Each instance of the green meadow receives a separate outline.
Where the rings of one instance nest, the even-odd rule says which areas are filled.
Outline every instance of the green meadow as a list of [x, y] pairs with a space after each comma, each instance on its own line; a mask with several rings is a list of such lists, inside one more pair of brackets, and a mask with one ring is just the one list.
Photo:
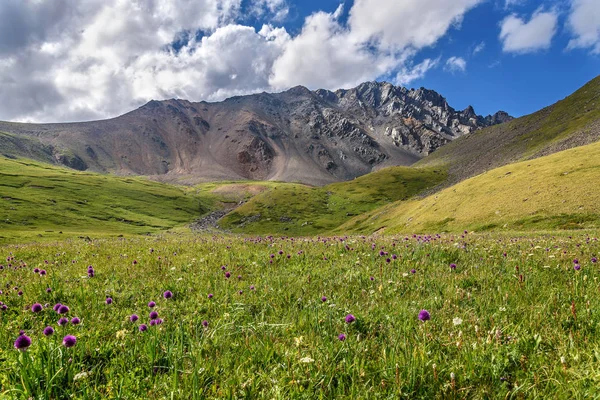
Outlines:
[[[582, 232], [565, 235], [462, 235], [306, 238], [263, 238], [166, 234], [150, 237], [73, 240], [51, 243], [2, 246], [0, 330], [0, 398], [21, 399], [167, 398], [171, 399], [224, 398], [326, 399], [331, 398], [540, 398], [579, 399], [600, 397], [598, 367], [600, 360], [600, 272], [596, 263], [600, 248], [595, 236]], [[21, 333], [29, 338], [31, 345], [18, 351], [14, 346]], [[64, 315], [52, 310], [57, 302], [69, 307]], [[72, 348], [62, 344], [67, 334], [77, 338]], [[419, 320], [421, 310], [428, 310], [430, 320]], [[42, 334], [46, 326], [54, 327], [52, 336]], [[58, 324], [60, 317], [68, 321], [63, 327]], [[32, 312], [35, 303], [43, 310]]]

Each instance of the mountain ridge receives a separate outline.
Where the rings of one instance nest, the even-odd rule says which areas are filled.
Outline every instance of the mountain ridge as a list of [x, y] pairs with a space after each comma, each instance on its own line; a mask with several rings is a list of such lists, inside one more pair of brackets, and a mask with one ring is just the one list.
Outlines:
[[[28, 156], [41, 161], [53, 160], [74, 169], [113, 173], [117, 175], [141, 175], [164, 181], [191, 183], [214, 180], [250, 179], [291, 181], [319, 185], [351, 179], [388, 166], [410, 165], [455, 139], [487, 126], [513, 119], [503, 112], [485, 117], [476, 114], [471, 106], [460, 112], [452, 108], [443, 96], [430, 89], [409, 89], [384, 82], [367, 82], [351, 89], [340, 89], [334, 92], [322, 89], [312, 91], [300, 85], [283, 92], [231, 97], [221, 102], [192, 102], [180, 99], [152, 100], [137, 109], [112, 119], [79, 123], [23, 124], [0, 122], [0, 130], [10, 136], [11, 146], [3, 146], [0, 139], [0, 153], [10, 156]], [[15, 150], [18, 139], [26, 140], [31, 151]]]

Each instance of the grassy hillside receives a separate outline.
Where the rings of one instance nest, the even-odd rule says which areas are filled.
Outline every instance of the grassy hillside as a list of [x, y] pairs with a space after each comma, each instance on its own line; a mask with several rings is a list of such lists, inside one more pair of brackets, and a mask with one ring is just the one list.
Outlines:
[[14, 160], [0, 157], [0, 242], [81, 235], [93, 235], [110, 236], [152, 233], [188, 223], [208, 211], [214, 202], [214, 196], [209, 193], [199, 193], [195, 190], [171, 186], [135, 178], [124, 178], [80, 172], [26, 160]]
[[511, 163], [550, 154], [570, 148], [592, 143], [600, 139], [600, 75], [565, 99], [530, 115], [499, 125], [487, 128], [461, 138], [439, 149], [416, 164], [418, 166], [444, 166], [448, 168], [449, 174], [448, 186], [469, 177], [474, 176], [491, 169]]
[[594, 228], [600, 226], [600, 143], [595, 143], [537, 159], [505, 166], [464, 181], [424, 199], [398, 203], [381, 208], [354, 219], [339, 228], [340, 232], [374, 232], [384, 229], [385, 233], [415, 231], [424, 232], [441, 231], [505, 229], [513, 230]]
[[446, 178], [444, 169], [424, 168], [392, 167], [350, 181], [332, 184], [324, 187], [311, 187], [299, 184], [273, 184], [270, 190], [257, 195], [228, 215], [221, 222], [221, 226], [235, 232], [254, 233], [281, 233], [309, 235], [321, 233], [333, 229], [352, 217], [397, 200], [406, 200], [426, 189], [438, 184]]

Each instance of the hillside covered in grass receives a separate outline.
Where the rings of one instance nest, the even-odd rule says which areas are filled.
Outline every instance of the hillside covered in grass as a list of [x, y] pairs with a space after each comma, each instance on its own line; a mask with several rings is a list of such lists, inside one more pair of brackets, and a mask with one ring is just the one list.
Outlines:
[[80, 172], [22, 159], [15, 160], [0, 157], [0, 243], [9, 241], [64, 237], [78, 235], [89, 235], [112, 236], [153, 233], [189, 223], [211, 209], [215, 199], [208, 193], [199, 194], [188, 188], [176, 187], [137, 178], [125, 178]]
[[383, 205], [399, 200], [406, 200], [429, 188], [438, 184], [446, 178], [446, 172], [440, 168], [424, 168], [390, 167], [350, 181], [332, 184], [322, 187], [311, 187], [299, 184], [287, 184], [271, 185], [271, 189], [253, 197], [245, 204], [236, 209], [221, 220], [221, 227], [237, 232], [266, 234], [282, 232], [295, 235], [314, 235], [333, 229], [353, 217]]
[[462, 182], [424, 199], [395, 203], [355, 218], [339, 228], [338, 232], [354, 232], [369, 233], [378, 231], [387, 233], [413, 231], [426, 232], [469, 230], [529, 230], [595, 228], [600, 226], [600, 142], [532, 160], [501, 167]]
[[464, 136], [442, 147], [415, 164], [415, 166], [443, 166], [448, 169], [449, 177], [446, 186], [495, 168], [512, 163], [535, 158], [578, 146], [589, 144], [600, 140], [600, 76], [589, 82], [571, 95], [560, 101], [535, 113], [498, 125], [486, 128]]

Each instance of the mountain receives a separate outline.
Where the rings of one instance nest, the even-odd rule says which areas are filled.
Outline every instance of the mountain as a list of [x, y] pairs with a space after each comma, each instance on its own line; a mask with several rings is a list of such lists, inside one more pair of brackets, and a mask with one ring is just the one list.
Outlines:
[[564, 99], [535, 113], [494, 126], [483, 129], [458, 139], [418, 162], [415, 166], [431, 166], [447, 168], [449, 173], [445, 187], [492, 169], [515, 162], [532, 159], [575, 147], [593, 143], [600, 140], [600, 75]]
[[456, 112], [438, 92], [421, 88], [411, 90], [384, 82], [367, 82], [353, 89], [332, 91], [322, 90], [312, 91], [299, 86], [282, 93], [270, 94], [266, 93], [234, 97], [218, 103], [193, 103], [183, 100], [151, 101], [138, 109], [114, 119], [80, 123], [38, 124], [0, 123], [0, 154], [10, 157], [27, 157], [41, 161], [62, 164], [74, 169], [128, 175], [150, 176], [159, 180], [192, 183], [205, 181], [246, 179], [292, 181], [318, 185], [351, 179], [388, 166], [410, 165], [451, 141], [481, 128], [511, 120], [504, 111], [485, 117], [477, 115], [471, 106]]

